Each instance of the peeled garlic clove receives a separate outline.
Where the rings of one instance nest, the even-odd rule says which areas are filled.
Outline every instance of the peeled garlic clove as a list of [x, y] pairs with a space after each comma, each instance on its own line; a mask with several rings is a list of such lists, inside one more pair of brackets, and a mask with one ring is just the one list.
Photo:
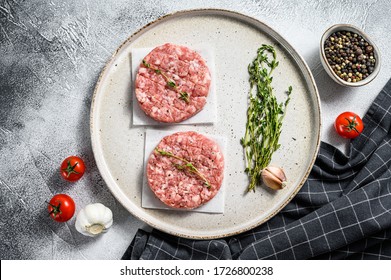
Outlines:
[[276, 190], [282, 189], [286, 186], [287, 182], [286, 180], [286, 176], [282, 168], [277, 167], [273, 166], [268, 166], [261, 172], [262, 179], [265, 185], [270, 188]]

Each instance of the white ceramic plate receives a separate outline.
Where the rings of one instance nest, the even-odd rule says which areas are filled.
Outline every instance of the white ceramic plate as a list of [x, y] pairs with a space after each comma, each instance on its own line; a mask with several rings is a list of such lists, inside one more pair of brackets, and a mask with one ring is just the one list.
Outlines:
[[[199, 239], [208, 239], [228, 236], [243, 232], [263, 223], [280, 211], [297, 193], [305, 181], [312, 167], [319, 148], [321, 119], [319, 97], [314, 80], [305, 62], [286, 40], [268, 26], [257, 20], [238, 13], [224, 10], [207, 10], [182, 11], [165, 16], [149, 24], [134, 34], [119, 47], [101, 73], [93, 95], [90, 126], [93, 151], [100, 172], [112, 193], [130, 213], [151, 226], [174, 235]], [[214, 48], [216, 68], [216, 88], [218, 115], [217, 123], [213, 125], [193, 125], [188, 128], [199, 132], [212, 135], [222, 135], [227, 138], [226, 173], [225, 214], [213, 214], [167, 210], [143, 209], [141, 205], [145, 127], [132, 127], [131, 80], [131, 48], [153, 47], [169, 42], [190, 46], [206, 43]], [[257, 49], [262, 44], [272, 44], [276, 49], [280, 65], [274, 73], [273, 85], [280, 101], [285, 100], [285, 92], [291, 84], [293, 91], [280, 138], [281, 147], [273, 156], [272, 163], [283, 167], [288, 177], [288, 186], [282, 191], [271, 191], [261, 186], [254, 192], [246, 193], [248, 180], [244, 170], [243, 150], [239, 142], [244, 133], [246, 120], [247, 96], [249, 88], [247, 66], [255, 58]], [[172, 130], [176, 127], [167, 127]]]

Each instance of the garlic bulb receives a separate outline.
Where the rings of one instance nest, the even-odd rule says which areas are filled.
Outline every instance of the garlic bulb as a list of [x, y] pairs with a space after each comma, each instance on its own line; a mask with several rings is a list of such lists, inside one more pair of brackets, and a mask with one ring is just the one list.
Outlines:
[[265, 185], [274, 190], [282, 189], [286, 186], [287, 182], [286, 176], [282, 168], [277, 167], [273, 166], [269, 166], [262, 170], [261, 176], [262, 174], [262, 179]]
[[88, 205], [78, 213], [75, 224], [76, 230], [84, 235], [93, 237], [97, 235], [108, 230], [111, 226], [113, 222], [113, 218], [112, 211], [101, 203], [95, 203]]

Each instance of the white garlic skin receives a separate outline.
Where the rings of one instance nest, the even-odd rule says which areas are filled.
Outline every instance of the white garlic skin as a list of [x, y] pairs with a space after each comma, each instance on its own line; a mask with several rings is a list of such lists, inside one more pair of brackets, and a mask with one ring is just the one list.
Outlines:
[[75, 224], [76, 230], [84, 235], [94, 237], [101, 233], [105, 232], [110, 228], [113, 223], [113, 216], [112, 211], [101, 203], [95, 203], [88, 205], [78, 213]]
[[279, 190], [284, 188], [286, 186], [287, 182], [286, 176], [282, 168], [274, 166], [269, 166], [264, 169], [263, 169], [261, 174], [264, 184], [268, 187], [275, 190]]

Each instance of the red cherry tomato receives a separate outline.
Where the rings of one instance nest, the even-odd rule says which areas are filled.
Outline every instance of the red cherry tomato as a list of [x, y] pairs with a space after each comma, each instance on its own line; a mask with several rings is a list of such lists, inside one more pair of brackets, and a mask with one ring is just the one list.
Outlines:
[[73, 199], [69, 196], [65, 194], [57, 194], [52, 197], [52, 198], [48, 204], [48, 209], [50, 217], [54, 220], [58, 222], [65, 222], [72, 218], [75, 212], [75, 203]]
[[84, 162], [80, 157], [74, 156], [70, 156], [63, 161], [61, 165], [61, 174], [64, 179], [68, 181], [76, 181], [80, 179], [83, 175], [85, 171], [85, 166]]
[[351, 112], [345, 112], [341, 114], [336, 118], [334, 126], [338, 134], [343, 137], [351, 139], [357, 137], [362, 132], [364, 127], [362, 119], [356, 114]]

